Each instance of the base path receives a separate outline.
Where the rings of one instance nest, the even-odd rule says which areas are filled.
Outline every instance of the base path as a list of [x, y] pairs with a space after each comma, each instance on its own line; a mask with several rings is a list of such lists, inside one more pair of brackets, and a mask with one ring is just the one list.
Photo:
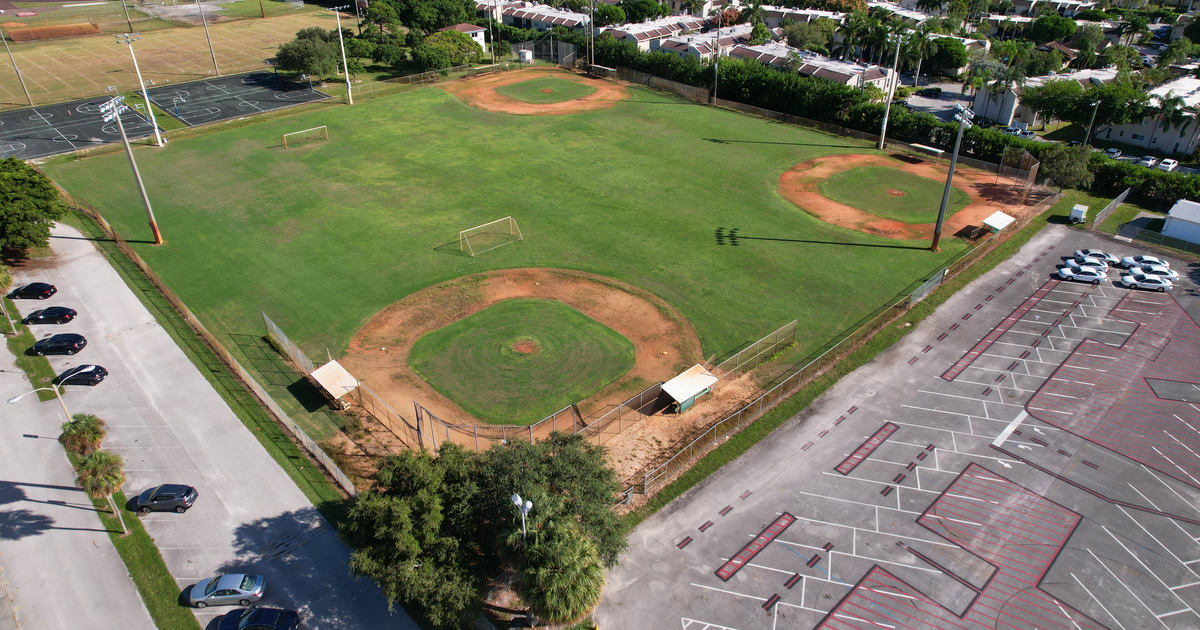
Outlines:
[[[611, 82], [586, 78], [569, 71], [554, 69], [536, 69], [489, 75], [479, 78], [447, 83], [441, 87], [468, 105], [489, 111], [514, 114], [539, 115], [557, 115], [572, 114], [609, 108], [629, 98], [629, 93], [624, 87]], [[498, 87], [546, 77], [551, 77], [572, 81], [593, 87], [597, 91], [584, 97], [555, 103], [535, 104], [513, 99], [495, 92]]]
[[[414, 343], [424, 335], [507, 299], [536, 298], [559, 300], [626, 337], [635, 345], [635, 365], [629, 372], [587, 401], [620, 402], [643, 387], [667, 379], [703, 360], [697, 335], [679, 312], [652, 294], [608, 278], [580, 272], [553, 269], [529, 268], [482, 273], [429, 287], [388, 306], [369, 321], [351, 341], [342, 363], [399, 411], [410, 410], [414, 399], [448, 423], [467, 425], [482, 424], [439, 393], [409, 368], [408, 355]], [[646, 384], [626, 392], [620, 386], [640, 376]], [[580, 403], [585, 415], [591, 405]]]
[[[933, 236], [934, 224], [910, 224], [886, 218], [837, 202], [822, 195], [818, 188], [820, 182], [835, 174], [858, 167], [875, 166], [894, 168], [928, 179], [945, 182], [947, 167], [911, 158], [903, 159], [892, 156], [864, 154], [844, 154], [817, 158], [800, 164], [785, 172], [779, 179], [778, 190], [783, 197], [803, 210], [831, 224], [884, 237], [903, 240], [929, 239]], [[946, 237], [967, 226], [981, 226], [984, 219], [999, 210], [1011, 215], [1020, 215], [1026, 206], [1033, 206], [1044, 197], [1033, 192], [1022, 202], [1023, 184], [1015, 180], [960, 166], [955, 169], [954, 186], [967, 193], [973, 201], [964, 208], [946, 219], [941, 233]]]

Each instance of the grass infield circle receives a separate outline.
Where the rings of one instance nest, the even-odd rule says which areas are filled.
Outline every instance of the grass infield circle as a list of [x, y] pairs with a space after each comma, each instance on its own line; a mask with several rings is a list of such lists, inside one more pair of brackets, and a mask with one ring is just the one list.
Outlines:
[[[911, 224], [935, 223], [945, 183], [923, 177], [894, 168], [875, 166], [864, 166], [847, 170], [829, 177], [818, 184], [818, 191], [827, 198], [881, 217]], [[971, 203], [970, 195], [953, 186], [947, 206], [947, 218]]]
[[476, 418], [490, 424], [531, 424], [574, 402], [581, 401], [627, 373], [634, 365], [634, 345], [627, 338], [559, 301], [542, 299], [511, 299], [499, 303], [421, 337], [413, 346], [408, 358], [410, 368], [441, 393]]
[[543, 77], [497, 87], [495, 91], [500, 94], [516, 100], [534, 104], [542, 104], [555, 103], [587, 97], [596, 92], [594, 87], [573, 81], [554, 77]]

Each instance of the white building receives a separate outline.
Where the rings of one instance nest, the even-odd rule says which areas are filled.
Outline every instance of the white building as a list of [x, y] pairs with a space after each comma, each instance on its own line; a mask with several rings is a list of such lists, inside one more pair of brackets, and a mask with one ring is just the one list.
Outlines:
[[686, 33], [702, 31], [708, 24], [706, 20], [690, 16], [680, 15], [639, 23], [633, 23], [599, 29], [610, 34], [615, 38], [636, 44], [639, 49], [646, 51], [657, 51], [661, 40]]
[[[693, 15], [699, 17], [709, 16], [716, 7], [725, 5], [725, 2], [719, 2], [715, 0], [705, 0], [697, 9], [692, 9], [684, 6], [685, 0], [668, 0], [667, 2], [670, 6], [673, 14], [678, 15]], [[618, 4], [619, 0], [616, 3], [611, 0], [603, 0], [611, 4]]]
[[[1200, 143], [1200, 127], [1194, 113], [1187, 113], [1188, 121], [1182, 128], [1176, 126], [1168, 130], [1155, 118], [1147, 118], [1138, 123], [1105, 127], [1098, 129], [1094, 137], [1098, 139], [1150, 149], [1166, 154], [1180, 154], [1187, 155], [1193, 153]], [[1153, 103], [1157, 104], [1159, 99], [1172, 95], [1183, 98], [1185, 108], [1194, 108], [1200, 105], [1200, 78], [1189, 75], [1184, 75], [1149, 91]]]
[[730, 51], [729, 56], [747, 59], [753, 59], [781, 70], [785, 69], [788, 57], [793, 54], [799, 55], [801, 64], [797, 71], [800, 75], [818, 77], [837, 83], [854, 87], [873, 85], [885, 91], [888, 89], [888, 82], [894, 78], [893, 69], [876, 66], [869, 66], [852, 62], [829, 58], [812, 52], [799, 50], [781, 43], [770, 42], [762, 45], [753, 46], [741, 45], [736, 46]]
[[1024, 87], [1015, 85], [1010, 87], [1002, 94], [994, 94], [987, 88], [976, 91], [972, 109], [976, 115], [995, 121], [1006, 127], [1019, 123], [1024, 123], [1030, 127], [1042, 124], [1046, 121], [1020, 103], [1020, 95], [1023, 88], [1040, 86], [1049, 81], [1060, 80], [1074, 80], [1084, 87], [1092, 84], [1109, 83], [1117, 77], [1117, 70], [1114, 66], [1109, 68], [1082, 70], [1027, 79]]
[[463, 33], [467, 35], [480, 46], [482, 50], [486, 51], [488, 50], [485, 38], [487, 28], [471, 24], [462, 23], [440, 29], [439, 32], [452, 30]]
[[753, 26], [749, 24], [741, 24], [719, 29], [720, 36], [718, 42], [718, 29], [711, 30], [705, 33], [693, 34], [664, 39], [659, 42], [659, 52], [672, 52], [682, 57], [693, 56], [703, 61], [712, 59], [717, 52], [722, 56], [728, 56], [731, 50], [736, 46], [750, 42]]
[[502, 21], [502, 10], [510, 5], [519, 4], [516, 0], [475, 0], [475, 9], [477, 14], [481, 17], [493, 19], [497, 21]]
[[876, 0], [873, 0], [867, 3], [869, 8], [875, 8], [888, 11], [898, 16], [908, 20], [917, 26], [934, 16], [928, 13], [916, 9], [915, 6], [907, 8], [898, 4]]
[[1186, 200], [1178, 200], [1169, 212], [1162, 230], [1163, 235], [1194, 243], [1200, 243], [1200, 203]]
[[590, 24], [589, 15], [529, 2], [521, 2], [506, 6], [501, 11], [503, 23], [519, 28], [530, 29], [541, 31], [549, 30], [553, 27], [560, 26], [575, 30], [582, 30]]
[[794, 23], [809, 23], [821, 18], [828, 19], [839, 25], [845, 21], [847, 14], [839, 12], [817, 10], [813, 9], [796, 9], [766, 5], [761, 6], [766, 12], [765, 24], [770, 28], [781, 27], [784, 19], [789, 20]]

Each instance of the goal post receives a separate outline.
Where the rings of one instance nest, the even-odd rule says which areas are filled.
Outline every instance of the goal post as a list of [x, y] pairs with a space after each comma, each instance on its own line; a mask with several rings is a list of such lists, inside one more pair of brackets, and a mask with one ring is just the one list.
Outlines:
[[460, 250], [473, 257], [481, 253], [515, 242], [522, 241], [523, 236], [515, 219], [510, 216], [459, 232], [459, 238]]
[[294, 145], [312, 140], [321, 139], [328, 140], [329, 138], [327, 127], [323, 125], [321, 126], [295, 132], [285, 133], [282, 137], [282, 143], [286, 151], [289, 147], [289, 142]]

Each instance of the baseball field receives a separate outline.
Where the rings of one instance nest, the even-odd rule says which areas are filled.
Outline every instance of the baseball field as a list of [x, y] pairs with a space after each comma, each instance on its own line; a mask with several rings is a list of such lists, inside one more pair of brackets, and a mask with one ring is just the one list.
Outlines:
[[[263, 310], [314, 358], [369, 351], [390, 358], [359, 378], [384, 391], [400, 363], [427, 377], [438, 394], [495, 422], [531, 421], [504, 407], [488, 392], [454, 390], [455, 357], [492, 368], [463, 379], [471, 389], [488, 390], [498, 370], [518, 370], [509, 385], [531, 377], [523, 366], [562, 373], [546, 361], [566, 359], [574, 371], [547, 389], [518, 388], [519, 395], [556, 403], [578, 395], [619, 379], [656, 336], [627, 345], [639, 318], [658, 317], [666, 336], [695, 339], [694, 347], [669, 339], [660, 354], [663, 376], [710, 356], [731, 353], [793, 319], [799, 319], [799, 352], [819, 345], [961, 251], [966, 244], [950, 238], [935, 255], [924, 241], [882, 236], [828, 223], [780, 193], [787, 172], [825, 155], [864, 154], [889, 159], [856, 142], [695, 104], [641, 88], [597, 82], [605, 106], [563, 115], [513, 115], [470, 106], [470, 98], [431, 88], [288, 116], [135, 151], [166, 245], [133, 245], [218, 336], [261, 335]], [[146, 241], [150, 232], [124, 155], [112, 155], [48, 165], [45, 170], [68, 191], [94, 205], [127, 239]], [[442, 282], [459, 287], [459, 293], [435, 293], [418, 311], [427, 319], [461, 320], [459, 328], [430, 331], [430, 339], [406, 339], [407, 328], [380, 324], [390, 305]], [[588, 97], [586, 92], [551, 73], [510, 74], [516, 104]], [[524, 239], [471, 258], [459, 246], [459, 231], [512, 215]], [[599, 293], [556, 271], [528, 277], [528, 296], [507, 289], [506, 269], [585, 271], [588, 283], [638, 297], [594, 316], [588, 305]], [[575, 291], [572, 313], [546, 311], [535, 304], [488, 315], [483, 307], [509, 297], [553, 298], [559, 282]], [[330, 137], [284, 151], [281, 134], [326, 124]], [[937, 203], [926, 182], [916, 182], [912, 203]], [[875, 195], [915, 183], [883, 181]], [[930, 207], [912, 207], [913, 220], [926, 221]], [[541, 407], [520, 398], [512, 409]], [[591, 349], [563, 349], [556, 344], [592, 345]], [[657, 377], [634, 369], [643, 381]]]

